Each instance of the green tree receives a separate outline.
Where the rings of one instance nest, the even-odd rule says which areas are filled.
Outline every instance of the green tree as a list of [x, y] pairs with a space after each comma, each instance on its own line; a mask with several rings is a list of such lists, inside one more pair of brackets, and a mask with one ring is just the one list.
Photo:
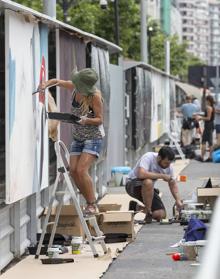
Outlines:
[[[76, 6], [69, 8], [69, 15], [71, 19], [70, 24], [88, 32], [95, 34], [112, 42], [116, 41], [115, 40], [114, 9], [113, 4], [109, 0], [108, 8], [104, 10], [99, 7], [99, 1], [80, 1]], [[139, 5], [133, 0], [119, 0], [119, 21], [120, 45], [123, 49], [123, 55], [127, 57], [132, 57], [135, 59], [140, 58], [139, 54], [140, 26]]]
[[[114, 8], [110, 0], [106, 10], [102, 10], [99, 5], [99, 0], [57, 0], [57, 18], [63, 22], [64, 18], [64, 9], [66, 13], [65, 3], [69, 5], [68, 13], [65, 17], [68, 23], [78, 28], [106, 39], [107, 40], [113, 42], [115, 41]], [[164, 70], [165, 62], [165, 49], [164, 44], [166, 39], [170, 40], [171, 59], [170, 63], [171, 67], [171, 74], [186, 79], [189, 65], [200, 65], [204, 63], [191, 54], [187, 53], [187, 42], [179, 43], [178, 36], [171, 36], [167, 38], [161, 30], [158, 23], [154, 20], [149, 20], [148, 27], [153, 27], [153, 31], [151, 34], [151, 46], [149, 52], [151, 56], [151, 64], [159, 69]], [[140, 61], [140, 4], [138, 0], [119, 0], [119, 23], [120, 45], [123, 49], [123, 57], [131, 59]], [[38, 11], [42, 12], [43, 6], [42, 0], [15, 0], [19, 3], [34, 9]]]
[[153, 21], [149, 21], [148, 31], [151, 26], [154, 31], [151, 36], [151, 46], [148, 50], [151, 57], [151, 64], [155, 67], [164, 71], [165, 69], [165, 41], [168, 40], [170, 41], [170, 71], [172, 75], [177, 76], [184, 80], [187, 80], [188, 67], [192, 65], [201, 65], [205, 63], [201, 60], [188, 52], [187, 51], [188, 43], [185, 41], [181, 44], [177, 35], [167, 37], [161, 30], [157, 22]]
[[25, 6], [33, 9], [37, 11], [42, 12], [43, 10], [43, 1], [41, 0], [37, 1], [39, 0], [17, 0], [13, 2], [16, 2]]

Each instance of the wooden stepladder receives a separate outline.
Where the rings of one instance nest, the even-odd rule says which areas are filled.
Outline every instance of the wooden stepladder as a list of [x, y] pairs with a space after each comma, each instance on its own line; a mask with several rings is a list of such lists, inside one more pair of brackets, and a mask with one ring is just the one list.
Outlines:
[[[82, 227], [92, 251], [94, 258], [99, 256], [94, 243], [99, 243], [102, 247], [104, 253], [107, 253], [107, 248], [104, 241], [105, 237], [100, 230], [94, 215], [88, 216], [84, 216], [77, 197], [74, 186], [69, 174], [69, 168], [65, 163], [68, 162], [69, 164], [69, 159], [70, 155], [65, 145], [62, 141], [56, 141], [55, 144], [55, 150], [57, 158], [57, 174], [54, 186], [50, 200], [41, 235], [37, 249], [36, 253], [35, 258], [39, 257], [43, 242], [47, 227], [49, 223], [49, 218], [51, 214], [53, 204], [55, 200], [58, 200], [58, 204], [55, 217], [51, 234], [48, 247], [49, 248], [52, 246], [60, 214], [62, 207], [64, 203], [64, 195], [69, 193], [73, 204], [79, 217]], [[64, 191], [58, 191], [58, 186], [61, 175], [64, 178], [63, 183], [64, 187]], [[88, 222], [94, 229], [97, 236], [92, 236], [88, 227]], [[64, 163], [64, 157], [66, 162]]]

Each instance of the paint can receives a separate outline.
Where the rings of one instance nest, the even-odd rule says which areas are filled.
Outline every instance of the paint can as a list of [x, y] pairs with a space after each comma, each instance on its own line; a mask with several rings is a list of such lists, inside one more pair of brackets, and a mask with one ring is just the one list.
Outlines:
[[82, 236], [74, 236], [72, 237], [71, 246], [72, 254], [80, 254], [81, 252], [83, 241], [83, 240]]
[[58, 249], [60, 248], [56, 248], [50, 247], [52, 248], [48, 248], [47, 253], [47, 254], [49, 258], [58, 258], [60, 250]]

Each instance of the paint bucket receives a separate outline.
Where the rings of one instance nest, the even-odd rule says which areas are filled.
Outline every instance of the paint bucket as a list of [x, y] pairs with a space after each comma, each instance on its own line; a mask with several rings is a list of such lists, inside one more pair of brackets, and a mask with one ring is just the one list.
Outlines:
[[82, 236], [74, 236], [72, 237], [71, 246], [72, 254], [80, 254], [81, 252], [83, 240]]
[[50, 247], [52, 248], [48, 248], [47, 253], [47, 254], [49, 258], [58, 258], [60, 250], [58, 249], [60, 248], [56, 248]]

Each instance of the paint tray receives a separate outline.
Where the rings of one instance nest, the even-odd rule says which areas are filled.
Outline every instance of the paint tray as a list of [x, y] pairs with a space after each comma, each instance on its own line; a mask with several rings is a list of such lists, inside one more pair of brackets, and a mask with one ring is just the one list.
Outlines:
[[52, 112], [48, 112], [48, 117], [49, 119], [58, 120], [63, 122], [79, 124], [78, 122], [81, 118], [73, 114], [69, 113]]
[[72, 258], [44, 258], [46, 259], [41, 259], [42, 264], [56, 264], [69, 263], [73, 263], [74, 261], [74, 259]]

